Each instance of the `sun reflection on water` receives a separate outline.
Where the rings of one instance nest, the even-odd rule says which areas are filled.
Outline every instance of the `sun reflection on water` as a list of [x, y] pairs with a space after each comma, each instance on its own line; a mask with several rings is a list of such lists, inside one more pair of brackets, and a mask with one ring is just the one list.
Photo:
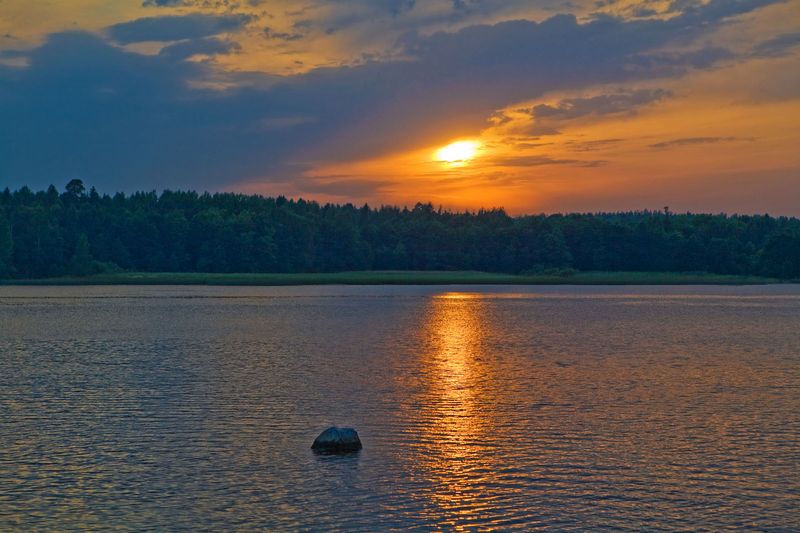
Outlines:
[[437, 426], [447, 443], [457, 446], [445, 450], [449, 456], [457, 457], [463, 454], [462, 444], [469, 445], [478, 430], [480, 420], [476, 419], [478, 410], [476, 403], [481, 380], [481, 343], [484, 325], [481, 320], [481, 300], [467, 294], [447, 294], [433, 300], [429, 325], [433, 350], [431, 354], [432, 375], [438, 379], [435, 391], [439, 397]]
[[464, 293], [446, 293], [432, 298], [425, 323], [428, 345], [422, 360], [428, 379], [427, 388], [423, 402], [429, 453], [422, 454], [422, 468], [431, 480], [430, 510], [443, 528], [459, 530], [483, 519], [482, 514], [491, 495], [487, 488], [493, 481], [494, 473], [491, 443], [492, 422], [490, 414], [494, 411], [495, 393], [492, 389], [492, 371], [490, 361], [484, 355], [484, 342], [491, 326], [486, 311], [486, 303], [479, 295]]

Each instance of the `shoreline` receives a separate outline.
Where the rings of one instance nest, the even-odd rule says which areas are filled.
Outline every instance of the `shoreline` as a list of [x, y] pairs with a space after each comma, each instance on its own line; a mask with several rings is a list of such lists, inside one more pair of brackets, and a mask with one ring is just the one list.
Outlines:
[[0, 286], [66, 286], [89, 285], [193, 285], [248, 286], [356, 285], [569, 285], [757, 285], [798, 283], [798, 280], [784, 280], [755, 276], [724, 275], [701, 273], [643, 272], [579, 272], [569, 275], [547, 274], [519, 275], [464, 271], [359, 271], [332, 273], [260, 273], [256, 274], [188, 273], [156, 273], [126, 272], [79, 277], [60, 277], [56, 278], [0, 280]]

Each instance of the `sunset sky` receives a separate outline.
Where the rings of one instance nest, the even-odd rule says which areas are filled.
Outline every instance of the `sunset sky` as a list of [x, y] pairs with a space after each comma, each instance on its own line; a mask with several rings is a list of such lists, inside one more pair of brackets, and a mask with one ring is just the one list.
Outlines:
[[800, 0], [0, 0], [0, 186], [41, 188], [79, 178], [103, 192], [175, 189], [246, 192], [358, 203], [405, 204], [428, 201], [451, 208], [506, 207], [511, 213], [655, 209], [800, 215]]

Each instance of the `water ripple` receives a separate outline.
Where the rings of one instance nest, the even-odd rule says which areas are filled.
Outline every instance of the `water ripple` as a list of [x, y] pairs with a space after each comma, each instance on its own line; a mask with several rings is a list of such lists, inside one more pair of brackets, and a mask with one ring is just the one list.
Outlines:
[[[290, 531], [385, 530], [523, 531], [540, 530], [799, 530], [800, 485], [800, 291], [796, 288], [498, 288], [409, 287], [201, 288], [8, 288], [0, 289], [0, 530], [286, 530]], [[308, 449], [317, 432], [333, 423], [356, 426], [366, 446], [360, 454], [318, 457]]]

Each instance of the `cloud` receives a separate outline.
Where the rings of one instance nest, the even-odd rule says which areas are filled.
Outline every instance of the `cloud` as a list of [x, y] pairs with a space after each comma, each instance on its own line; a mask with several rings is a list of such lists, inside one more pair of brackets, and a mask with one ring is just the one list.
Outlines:
[[671, 92], [661, 89], [641, 89], [637, 90], [621, 91], [616, 93], [599, 95], [586, 98], [570, 98], [562, 100], [557, 105], [540, 104], [533, 107], [530, 112], [536, 118], [545, 118], [561, 120], [572, 119], [590, 115], [602, 116], [611, 114], [632, 113], [635, 109], [658, 101], [670, 96]]
[[261, 127], [266, 130], [275, 130], [295, 127], [306, 124], [313, 123], [315, 120], [309, 117], [295, 116], [286, 116], [284, 117], [271, 117], [261, 120], [260, 123]]
[[[288, 180], [309, 168], [296, 162], [350, 160], [418, 147], [485, 128], [487, 118], [496, 110], [558, 90], [585, 90], [601, 84], [624, 84], [666, 76], [661, 68], [629, 68], [632, 61], [674, 41], [704, 34], [732, 14], [747, 12], [770, 2], [766, 0], [724, 0], [666, 20], [644, 19], [633, 21], [603, 18], [581, 23], [573, 16], [559, 15], [538, 23], [522, 20], [467, 27], [454, 32], [407, 36], [396, 47], [404, 59], [376, 61], [356, 66], [319, 68], [300, 75], [281, 77], [247, 73], [220, 73], [208, 63], [184, 61], [190, 55], [233, 52], [236, 45], [210, 37], [242, 27], [250, 18], [241, 16], [186, 15], [144, 19], [110, 27], [109, 36], [118, 43], [186, 40], [151, 56], [133, 53], [85, 32], [52, 34], [44, 44], [27, 53], [26, 68], [0, 68], [0, 177], [33, 186], [61, 182], [76, 175], [108, 190], [171, 187], [220, 189], [254, 179]], [[620, 98], [633, 103], [660, 95], [630, 91], [624, 97], [573, 103], [555, 113], [574, 113], [575, 106], [595, 112], [621, 108]], [[603, 164], [575, 160], [509, 159], [507, 164]], [[673, 58], [670, 75], [694, 68], [691, 59]], [[223, 92], [196, 88], [204, 81], [222, 81], [231, 87]], [[235, 84], [247, 75], [248, 84]]]
[[726, 48], [710, 46], [705, 46], [699, 49], [678, 53], [647, 53], [632, 57], [628, 67], [635, 69], [641, 69], [647, 72], [661, 72], [665, 77], [674, 73], [679, 73], [688, 67], [698, 69], [708, 68], [723, 61], [734, 59], [736, 54]]
[[647, 7], [640, 6], [633, 9], [631, 13], [633, 17], [642, 18], [651, 17], [655, 16], [659, 14], [655, 9]]
[[703, 4], [702, 0], [673, 0], [668, 7], [667, 10], [668, 13], [681, 12], [692, 9], [696, 9], [702, 6]]
[[375, 3], [383, 4], [384, 9], [387, 9], [393, 16], [397, 16], [405, 12], [413, 10], [416, 4], [416, 0], [384, 0], [380, 3], [375, 0], [371, 0]]
[[0, 58], [8, 58], [12, 59], [19, 58], [28, 58], [29, 52], [24, 50], [12, 49], [8, 49], [6, 50], [0, 50]]
[[688, 21], [692, 23], [702, 22], [704, 20], [711, 20], [720, 21], [738, 15], [746, 13], [758, 8], [773, 4], [783, 3], [787, 0], [709, 0], [707, 3], [682, 0], [673, 3], [673, 5], [678, 5], [683, 17]]
[[169, 53], [153, 56], [134, 54], [107, 44], [97, 37], [84, 33], [65, 33], [50, 36], [48, 41], [29, 55], [29, 67], [0, 73], [0, 114], [4, 117], [0, 130], [0, 174], [34, 186], [62, 182], [68, 176], [79, 176], [107, 190], [149, 188], [170, 186], [211, 188], [247, 175], [256, 175], [278, 158], [288, 142], [298, 142], [291, 134], [297, 127], [272, 136], [259, 132], [258, 120], [270, 116], [268, 105], [247, 91], [239, 91], [232, 98], [216, 92], [190, 89], [189, 82], [208, 78], [212, 73], [206, 64], [182, 61], [183, 54]]
[[313, 177], [299, 177], [292, 180], [293, 187], [305, 194], [325, 194], [339, 196], [349, 198], [362, 198], [374, 195], [396, 184], [389, 180], [373, 180], [354, 178], [347, 176], [315, 176]]
[[784, 33], [774, 38], [762, 42], [755, 46], [753, 53], [755, 56], [768, 57], [780, 57], [788, 54], [792, 48], [800, 45], [800, 32]]
[[217, 15], [189, 14], [189, 15], [140, 18], [134, 21], [113, 25], [106, 30], [111, 39], [121, 44], [128, 44], [149, 41], [175, 41], [189, 39], [196, 39], [216, 35], [221, 33], [237, 31], [250, 21], [251, 17], [247, 15]]
[[174, 6], [185, 5], [185, 0], [144, 0], [142, 4], [145, 7], [170, 7]]
[[289, 42], [301, 40], [305, 36], [299, 32], [280, 32], [276, 31], [269, 27], [265, 27], [263, 31], [266, 38], [273, 40], [280, 40]]
[[214, 38], [204, 38], [180, 42], [161, 48], [160, 55], [169, 57], [175, 60], [186, 59], [196, 55], [212, 55], [227, 54], [241, 50], [241, 46], [236, 42]]
[[680, 146], [706, 144], [712, 144], [730, 142], [739, 142], [741, 141], [752, 142], [756, 140], [755, 138], [744, 138], [730, 136], [726, 137], [696, 137], [680, 138], [648, 145], [650, 148], [659, 149]]
[[564, 144], [572, 151], [577, 152], [584, 152], [601, 150], [609, 146], [615, 145], [624, 141], [624, 139], [616, 138], [611, 138], [607, 139], [602, 139], [586, 141], [569, 141]]
[[[373, 23], [377, 20], [390, 18], [393, 23], [400, 17], [414, 10], [416, 6], [416, 0], [331, 0], [326, 4], [330, 9], [319, 19], [314, 22], [324, 28], [327, 34], [333, 34], [353, 27], [363, 23]], [[298, 14], [305, 15], [305, 9]], [[323, 4], [314, 4], [318, 7]]]
[[344, 8], [349, 12], [374, 13], [376, 12], [389, 14], [395, 17], [407, 12], [414, 10], [416, 6], [416, 0], [330, 0], [328, 4]]
[[[227, 9], [239, 7], [239, 3], [228, 0], [145, 0], [141, 3], [143, 7], [197, 7], [204, 8]], [[246, 4], [254, 7], [260, 5], [265, 0], [247, 0]]]
[[595, 167], [603, 165], [608, 161], [600, 160], [585, 160], [552, 158], [547, 156], [531, 155], [526, 156], [507, 156], [491, 158], [489, 162], [493, 165], [505, 167], [531, 167], [551, 165], [565, 165], [581, 167]]

